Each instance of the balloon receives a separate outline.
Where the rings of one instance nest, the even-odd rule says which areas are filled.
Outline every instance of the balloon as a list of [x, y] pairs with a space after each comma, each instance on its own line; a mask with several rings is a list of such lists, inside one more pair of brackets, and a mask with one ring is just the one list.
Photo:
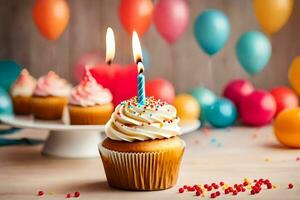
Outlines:
[[250, 81], [241, 79], [237, 79], [229, 82], [225, 87], [223, 92], [223, 96], [229, 99], [235, 104], [238, 109], [239, 107], [239, 105], [242, 98], [248, 95], [252, 92], [254, 91], [254, 87]]
[[275, 116], [280, 112], [285, 109], [290, 108], [294, 108], [298, 107], [299, 103], [298, 97], [297, 96], [294, 91], [288, 88], [283, 86], [279, 86], [272, 89], [270, 92], [273, 96], [275, 100], [276, 104], [276, 111]]
[[153, 96], [157, 99], [159, 99], [165, 101], [170, 104], [172, 104], [174, 100], [175, 96], [175, 89], [171, 82], [170, 82], [167, 80], [160, 78], [156, 79], [150, 80], [146, 82], [146, 96]]
[[90, 66], [88, 67], [92, 68], [98, 65], [106, 63], [105, 62], [105, 60], [101, 52], [95, 51], [84, 54], [85, 55], [81, 56], [77, 61], [76, 59], [73, 69], [73, 76], [76, 81], [76, 82], [80, 82], [83, 76], [85, 66]]
[[203, 123], [206, 119], [206, 114], [207, 108], [215, 102], [217, 98], [215, 94], [211, 91], [208, 89], [204, 87], [198, 87], [191, 90], [190, 93], [197, 101], [201, 109], [201, 113], [200, 118]]
[[183, 33], [187, 27], [189, 19], [189, 11], [188, 6], [185, 0], [159, 0], [155, 7], [154, 14], [154, 22], [157, 30], [165, 40], [171, 44], [175, 42]]
[[265, 125], [271, 122], [276, 111], [276, 103], [273, 97], [269, 92], [262, 90], [256, 90], [247, 96], [243, 98], [240, 104], [240, 113], [243, 123], [247, 125], [254, 126], [260, 126]]
[[288, 73], [288, 77], [289, 81], [293, 88], [299, 96], [300, 94], [300, 63], [300, 55], [293, 60], [291, 65], [290, 66]]
[[239, 61], [243, 68], [250, 74], [255, 74], [261, 71], [267, 64], [271, 56], [272, 51], [272, 47], [270, 42], [267, 37], [263, 34], [257, 31], [251, 31], [244, 33], [239, 39], [236, 45], [236, 54]]
[[280, 30], [287, 22], [292, 13], [294, 2], [294, 0], [254, 0], [253, 2], [254, 6], [255, 14], [260, 25], [264, 31], [268, 34], [272, 34]]
[[33, 19], [37, 27], [41, 33], [46, 39], [50, 40], [54, 40], [56, 39], [62, 34], [66, 27], [68, 23], [69, 19], [69, 7], [66, 1], [64, 0], [36, 0], [34, 5], [33, 8], [32, 15], [33, 13]]
[[120, 1], [119, 10], [119, 15], [121, 23], [130, 36], [131, 35], [132, 35], [133, 30], [137, 31], [138, 35], [141, 37], [149, 28], [152, 22], [153, 8], [154, 8], [153, 4], [151, 0], [122, 0]]
[[1, 88], [0, 89], [0, 115], [12, 115], [13, 113], [13, 109], [11, 100], [9, 96], [5, 90]]
[[191, 120], [198, 119], [200, 115], [200, 108], [198, 103], [194, 97], [188, 94], [183, 93], [185, 94], [180, 94], [176, 96], [173, 104], [177, 110], [177, 116], [182, 120]]
[[300, 148], [300, 122], [299, 124], [300, 118], [300, 108], [294, 108], [292, 109], [287, 109], [278, 114], [277, 119], [276, 117], [275, 122], [273, 128], [276, 138], [277, 137], [278, 141], [287, 146], [287, 147]]
[[213, 126], [217, 128], [222, 128], [230, 126], [234, 124], [237, 118], [237, 111], [235, 106], [230, 100], [223, 98], [219, 98], [221, 99], [217, 99], [213, 104], [209, 106], [206, 113], [207, 121]]
[[209, 9], [203, 12], [198, 16], [194, 25], [194, 32], [197, 42], [204, 52], [211, 56], [212, 55], [216, 54], [218, 52], [224, 47], [227, 42], [230, 35], [231, 29], [229, 21], [226, 15], [222, 12], [218, 10], [214, 9]]
[[110, 90], [113, 96], [113, 102], [114, 106], [116, 106], [122, 101], [130, 98], [137, 95], [137, 73], [138, 75], [137, 67], [136, 65], [124, 66], [113, 64], [109, 66], [105, 64], [101, 64], [103, 65], [98, 65], [90, 70], [90, 71], [93, 76], [97, 81], [100, 84], [105, 88], [111, 89]]
[[7, 91], [9, 91], [11, 86], [17, 78], [19, 76], [21, 69], [19, 65], [15, 62], [10, 60], [6, 60], [4, 61], [0, 61], [0, 87], [1, 87]]

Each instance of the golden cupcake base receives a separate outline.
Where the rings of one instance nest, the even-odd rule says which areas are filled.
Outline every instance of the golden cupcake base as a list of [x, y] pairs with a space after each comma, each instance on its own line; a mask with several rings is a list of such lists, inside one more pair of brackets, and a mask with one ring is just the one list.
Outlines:
[[31, 114], [31, 96], [12, 96], [13, 110], [16, 115], [27, 115]]
[[102, 125], [106, 123], [109, 120], [114, 108], [112, 103], [107, 103], [109, 104], [86, 107], [77, 106], [73, 105], [69, 105], [70, 123], [73, 125]]
[[65, 97], [46, 96], [46, 97], [37, 96], [33, 96], [31, 100], [31, 107], [32, 113], [36, 119], [47, 120], [60, 120], [62, 117], [64, 107], [67, 105], [68, 101], [69, 100]]
[[185, 142], [178, 137], [172, 137], [174, 138], [147, 141], [141, 142], [131, 142], [133, 143], [118, 141], [114, 141], [107, 138], [99, 145], [99, 149], [108, 182], [110, 186], [121, 189], [130, 190], [152, 191], [157, 190], [162, 190], [170, 188], [176, 184], [180, 168], [181, 161], [185, 147]]

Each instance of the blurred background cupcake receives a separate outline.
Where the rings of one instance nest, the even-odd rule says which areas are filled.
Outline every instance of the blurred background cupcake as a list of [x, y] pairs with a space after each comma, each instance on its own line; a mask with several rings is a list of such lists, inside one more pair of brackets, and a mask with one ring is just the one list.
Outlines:
[[23, 69], [20, 74], [18, 78], [12, 86], [11, 89], [11, 94], [13, 105], [13, 109], [15, 114], [20, 115], [27, 115], [31, 113], [30, 105], [30, 101], [34, 90], [36, 85], [36, 81], [29, 73], [27, 69]]
[[40, 77], [37, 82], [36, 88], [35, 88], [31, 102], [32, 113], [36, 119], [49, 120], [58, 120], [62, 118], [63, 110], [67, 104], [71, 89], [71, 85], [64, 79], [60, 78], [54, 71], [50, 71], [47, 75]]
[[100, 152], [108, 183], [112, 186], [117, 188], [133, 190], [161, 190], [169, 188], [175, 185], [177, 181], [181, 160], [185, 147], [185, 142], [176, 136], [180, 134], [180, 129], [178, 125], [179, 119], [176, 115], [176, 111], [175, 107], [152, 97], [146, 99], [145, 105], [141, 105], [137, 103], [137, 98], [135, 97], [123, 102], [117, 106], [109, 121], [106, 125], [105, 130], [107, 137], [99, 146]]
[[71, 124], [86, 125], [98, 125], [105, 124], [109, 119], [114, 108], [112, 102], [112, 95], [109, 89], [104, 88], [99, 84], [97, 82], [91, 74], [89, 68], [85, 68], [85, 74], [82, 81], [72, 90], [68, 107], [70, 115], [70, 120]]

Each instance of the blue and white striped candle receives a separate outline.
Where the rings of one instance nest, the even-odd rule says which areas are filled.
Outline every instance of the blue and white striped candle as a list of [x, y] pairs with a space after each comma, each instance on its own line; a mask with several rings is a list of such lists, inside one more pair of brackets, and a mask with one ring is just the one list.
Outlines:
[[144, 105], [145, 103], [146, 98], [145, 97], [145, 78], [143, 74], [144, 68], [143, 64], [141, 63], [143, 62], [138, 62], [138, 91], [138, 102], [140, 105]]

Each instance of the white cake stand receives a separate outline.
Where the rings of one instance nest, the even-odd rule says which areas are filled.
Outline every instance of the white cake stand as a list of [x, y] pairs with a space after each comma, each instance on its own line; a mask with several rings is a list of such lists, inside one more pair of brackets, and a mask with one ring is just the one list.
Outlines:
[[[0, 119], [3, 123], [19, 128], [44, 129], [49, 130], [49, 135], [46, 141], [42, 150], [42, 154], [47, 155], [58, 157], [67, 158], [82, 158], [95, 157], [99, 155], [97, 146], [101, 140], [102, 136], [101, 132], [104, 133], [104, 125], [69, 125], [67, 119], [62, 121], [50, 121], [36, 120], [32, 117], [16, 116], [0, 116]], [[193, 121], [181, 122], [182, 134], [187, 133], [195, 130], [200, 127], [200, 122], [197, 120]]]

